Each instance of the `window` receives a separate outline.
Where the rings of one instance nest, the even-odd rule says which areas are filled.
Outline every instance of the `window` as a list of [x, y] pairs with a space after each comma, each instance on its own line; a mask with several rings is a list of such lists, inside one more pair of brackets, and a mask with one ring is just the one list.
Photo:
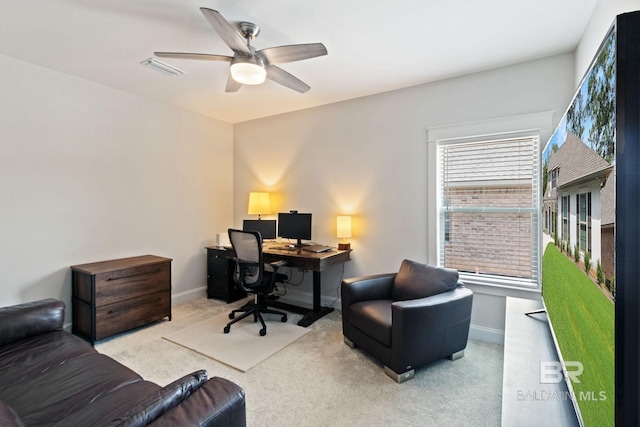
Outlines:
[[570, 196], [562, 196], [562, 220], [563, 224], [562, 233], [562, 238], [565, 242], [570, 243], [569, 226], [569, 210]]
[[577, 229], [577, 233], [580, 251], [591, 253], [591, 193], [583, 193], [577, 195], [577, 210], [578, 214]]
[[539, 215], [541, 211], [539, 196], [539, 141], [537, 136], [522, 136], [518, 137], [469, 142], [451, 141], [438, 144], [439, 180], [438, 184], [439, 262], [441, 266], [456, 269], [462, 273], [496, 278], [500, 276], [516, 284], [537, 285], [539, 266]]

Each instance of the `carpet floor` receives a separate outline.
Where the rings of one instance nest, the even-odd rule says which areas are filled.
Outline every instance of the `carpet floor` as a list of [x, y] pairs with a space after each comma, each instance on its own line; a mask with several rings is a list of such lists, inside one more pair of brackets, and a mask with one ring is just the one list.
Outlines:
[[[245, 302], [239, 301], [229, 305], [219, 301], [202, 298], [173, 306], [173, 321], [163, 321], [99, 342], [96, 346], [97, 350], [114, 358], [137, 372], [146, 379], [164, 385], [197, 369], [206, 369], [210, 377], [219, 376], [235, 382], [246, 392], [247, 426], [499, 426], [501, 421], [503, 346], [470, 339], [463, 358], [456, 361], [445, 359], [416, 370], [415, 378], [399, 385], [384, 374], [383, 366], [359, 349], [352, 350], [343, 343], [340, 312], [335, 311], [311, 325], [307, 334], [244, 373], [162, 338], [166, 335], [216, 315], [226, 313]], [[288, 323], [296, 323], [299, 317], [290, 315]]]

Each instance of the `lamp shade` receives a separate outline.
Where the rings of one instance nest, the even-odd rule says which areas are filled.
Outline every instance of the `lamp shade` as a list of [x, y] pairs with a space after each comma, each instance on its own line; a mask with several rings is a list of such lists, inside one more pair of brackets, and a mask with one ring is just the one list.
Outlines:
[[337, 216], [337, 238], [351, 238], [351, 216]]
[[249, 197], [248, 210], [248, 214], [253, 215], [257, 214], [258, 215], [267, 214], [271, 214], [269, 193], [265, 192], [250, 192]]

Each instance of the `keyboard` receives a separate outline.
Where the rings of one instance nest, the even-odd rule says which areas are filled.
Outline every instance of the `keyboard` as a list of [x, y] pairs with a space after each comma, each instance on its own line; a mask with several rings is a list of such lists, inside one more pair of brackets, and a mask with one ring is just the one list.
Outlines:
[[303, 250], [311, 252], [318, 253], [329, 251], [333, 249], [333, 248], [329, 246], [319, 245], [308, 245], [302, 247]]

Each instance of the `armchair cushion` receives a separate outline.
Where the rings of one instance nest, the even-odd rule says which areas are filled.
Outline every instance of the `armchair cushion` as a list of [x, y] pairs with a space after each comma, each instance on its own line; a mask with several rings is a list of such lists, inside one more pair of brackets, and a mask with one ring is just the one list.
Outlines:
[[387, 347], [391, 347], [392, 310], [391, 300], [373, 300], [371, 301], [364, 301], [353, 304], [350, 309], [350, 320], [354, 326]]
[[400, 301], [427, 297], [452, 290], [456, 287], [458, 280], [458, 272], [454, 270], [431, 266], [405, 259], [402, 263], [399, 271], [395, 276], [392, 293], [393, 300]]

